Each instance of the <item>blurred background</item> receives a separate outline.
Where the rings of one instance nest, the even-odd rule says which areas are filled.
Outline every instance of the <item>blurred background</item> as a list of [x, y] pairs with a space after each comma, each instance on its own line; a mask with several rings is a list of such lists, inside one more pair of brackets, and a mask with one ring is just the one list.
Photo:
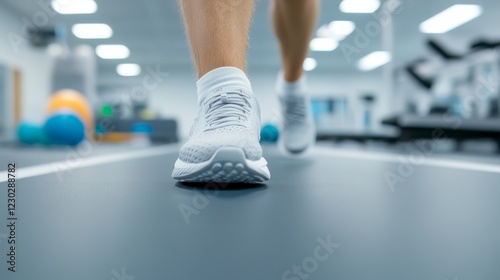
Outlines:
[[[2, 142], [42, 145], [78, 145], [85, 137], [107, 142], [149, 141], [156, 142], [174, 142], [186, 138], [197, 112], [195, 75], [176, 0], [79, 0], [46, 0], [34, 1], [0, 0], [0, 138]], [[328, 141], [378, 142], [389, 145], [421, 139], [435, 139], [436, 128], [445, 131], [450, 150], [458, 151], [470, 146], [473, 152], [492, 154], [498, 153], [500, 134], [499, 110], [500, 98], [500, 34], [498, 17], [500, 2], [493, 0], [466, 1], [356, 0], [326, 1], [322, 2], [320, 19], [310, 46], [310, 56], [305, 63], [318, 131], [318, 139]], [[274, 90], [275, 79], [280, 67], [279, 52], [269, 22], [269, 1], [259, 0], [255, 14], [248, 59], [248, 70], [255, 92], [261, 103], [264, 141], [273, 142], [279, 133], [279, 110]]]

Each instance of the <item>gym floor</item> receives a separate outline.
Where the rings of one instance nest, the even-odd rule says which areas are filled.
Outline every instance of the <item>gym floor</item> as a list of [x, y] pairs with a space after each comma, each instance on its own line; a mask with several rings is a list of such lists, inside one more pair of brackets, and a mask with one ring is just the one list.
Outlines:
[[[368, 150], [336, 149], [321, 143], [307, 158], [295, 160], [281, 156], [274, 146], [265, 146], [265, 153], [273, 178], [263, 185], [227, 185], [223, 184], [187, 185], [174, 181], [170, 176], [179, 145], [166, 145], [146, 147], [116, 146], [89, 146], [87, 150], [55, 149], [50, 151], [34, 148], [2, 147], [0, 151], [2, 167], [13, 161], [16, 165], [16, 273], [12, 274], [6, 269], [9, 229], [4, 225], [0, 231], [1, 264], [0, 279], [309, 279], [455, 279], [500, 279], [500, 270], [496, 260], [500, 259], [499, 181], [500, 167], [490, 160], [448, 158], [430, 154], [420, 158], [414, 154], [402, 154]], [[6, 198], [7, 170], [0, 172], [2, 197]], [[0, 220], [7, 221], [7, 201], [3, 198], [0, 202]]]

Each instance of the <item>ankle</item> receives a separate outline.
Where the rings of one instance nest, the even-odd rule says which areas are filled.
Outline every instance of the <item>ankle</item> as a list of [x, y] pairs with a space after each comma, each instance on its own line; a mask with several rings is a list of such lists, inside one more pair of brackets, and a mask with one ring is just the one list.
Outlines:
[[252, 91], [250, 82], [246, 74], [241, 69], [234, 67], [221, 67], [213, 70], [209, 72], [200, 78], [197, 82], [198, 101], [200, 102], [215, 92], [223, 91], [227, 89], [240, 89], [246, 92], [251, 93]]
[[304, 74], [302, 69], [301, 69], [297, 71], [289, 71], [283, 70], [283, 77], [285, 81], [291, 83], [295, 82], [299, 80], [303, 77], [303, 73]]
[[286, 79], [282, 71], [278, 75], [277, 83], [276, 84], [276, 88], [277, 92], [281, 95], [292, 95], [305, 94], [307, 87], [306, 82], [306, 78], [304, 74], [299, 77], [295, 81], [291, 82]]

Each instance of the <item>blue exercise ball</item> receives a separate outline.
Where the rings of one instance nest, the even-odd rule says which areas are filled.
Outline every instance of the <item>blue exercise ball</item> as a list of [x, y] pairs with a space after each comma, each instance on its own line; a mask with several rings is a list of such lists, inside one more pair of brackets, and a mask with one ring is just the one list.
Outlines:
[[36, 124], [35, 124], [28, 122], [21, 122], [18, 126], [17, 133], [18, 139], [21, 143], [30, 145], [37, 144], [48, 144], [48, 140], [44, 132], [43, 128]]
[[265, 142], [274, 143], [278, 141], [279, 135], [279, 129], [277, 125], [273, 124], [265, 124], [262, 128], [261, 130], [260, 137], [261, 142]]
[[61, 145], [76, 146], [84, 140], [85, 136], [85, 127], [84, 123], [80, 117], [74, 112], [70, 110], [59, 110], [50, 115], [45, 124], [43, 129], [49, 141], [55, 144]]

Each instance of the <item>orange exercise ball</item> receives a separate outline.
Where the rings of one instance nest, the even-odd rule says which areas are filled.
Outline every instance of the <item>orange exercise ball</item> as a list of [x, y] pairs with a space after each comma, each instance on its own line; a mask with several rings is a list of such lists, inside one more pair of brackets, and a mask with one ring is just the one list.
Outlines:
[[93, 131], [94, 124], [93, 123], [93, 115], [91, 107], [83, 95], [77, 91], [69, 89], [64, 89], [58, 91], [52, 95], [48, 102], [47, 109], [48, 113], [51, 114], [56, 111], [62, 109], [70, 109], [77, 113], [81, 118], [85, 125], [87, 131]]

